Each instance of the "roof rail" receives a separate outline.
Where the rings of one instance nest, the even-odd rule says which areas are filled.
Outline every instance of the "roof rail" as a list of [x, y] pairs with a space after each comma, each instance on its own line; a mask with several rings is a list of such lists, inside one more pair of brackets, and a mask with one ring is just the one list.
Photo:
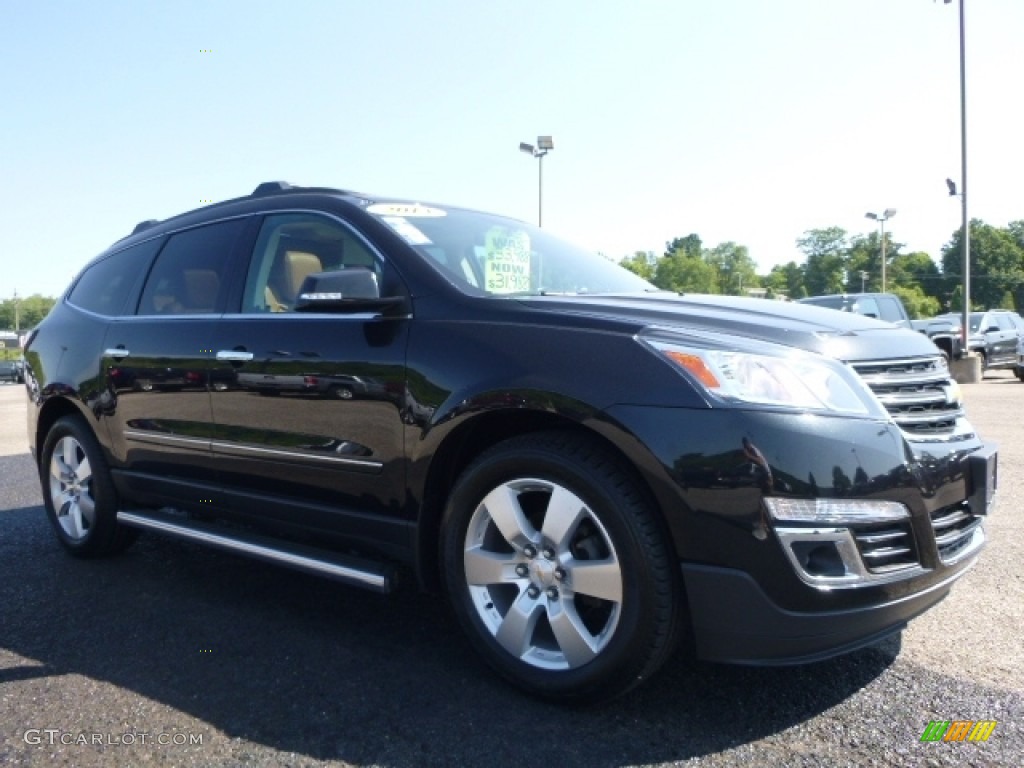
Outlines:
[[253, 197], [262, 196], [293, 189], [293, 185], [283, 181], [273, 181], [262, 183], [258, 185], [251, 195]]
[[155, 219], [149, 219], [141, 222], [137, 224], [131, 233], [133, 235], [143, 231], [156, 225], [160, 222]]

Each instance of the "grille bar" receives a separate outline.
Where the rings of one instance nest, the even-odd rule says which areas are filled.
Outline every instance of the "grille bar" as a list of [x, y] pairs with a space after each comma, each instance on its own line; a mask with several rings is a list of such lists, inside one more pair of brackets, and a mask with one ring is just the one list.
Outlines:
[[956, 394], [956, 390], [944, 358], [938, 354], [920, 358], [856, 362], [851, 365], [874, 393], [898, 426], [909, 435], [952, 435], [956, 429], [958, 420], [965, 415]]

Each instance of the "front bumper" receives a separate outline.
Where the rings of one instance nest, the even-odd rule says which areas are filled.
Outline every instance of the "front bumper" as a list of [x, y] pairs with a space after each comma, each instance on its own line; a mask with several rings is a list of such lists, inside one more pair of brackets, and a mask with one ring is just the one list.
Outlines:
[[759, 665], [794, 664], [816, 661], [858, 649], [902, 629], [911, 620], [942, 600], [949, 592], [952, 584], [974, 564], [976, 557], [953, 575], [922, 590], [897, 598], [863, 606], [814, 612], [800, 612], [783, 609], [771, 600], [749, 574], [736, 570], [688, 564], [681, 566], [686, 584], [698, 657], [711, 661]]
[[[948, 594], [953, 582], [974, 565], [986, 539], [983, 524], [995, 491], [996, 450], [971, 435], [956, 443], [909, 444], [892, 422], [722, 409], [701, 411], [619, 405], [608, 412], [654, 455], [633, 455], [658, 499], [679, 556], [698, 652], [703, 658], [744, 663], [788, 663], [808, 661], [849, 651], [897, 630]], [[827, 499], [868, 506], [880, 500], [904, 505], [907, 517], [895, 522], [784, 522], [773, 519], [764, 501], [768, 498]]]

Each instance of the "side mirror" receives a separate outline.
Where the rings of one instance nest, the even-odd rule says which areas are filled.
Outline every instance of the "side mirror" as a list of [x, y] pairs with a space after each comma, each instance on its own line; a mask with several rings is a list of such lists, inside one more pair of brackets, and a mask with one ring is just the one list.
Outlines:
[[998, 325], [994, 325], [986, 328], [982, 333], [986, 333], [997, 332], [1001, 330]]
[[407, 307], [407, 298], [403, 296], [381, 297], [377, 274], [371, 269], [364, 267], [351, 267], [342, 270], [314, 273], [305, 278], [298, 294], [294, 308], [297, 312], [342, 313], [383, 312]]

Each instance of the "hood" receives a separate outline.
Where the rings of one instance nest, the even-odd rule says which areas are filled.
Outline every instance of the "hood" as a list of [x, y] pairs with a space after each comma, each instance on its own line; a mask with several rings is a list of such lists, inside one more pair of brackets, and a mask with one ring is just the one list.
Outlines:
[[599, 295], [547, 296], [519, 298], [520, 303], [533, 308], [564, 314], [597, 317], [627, 325], [623, 330], [635, 332], [652, 325], [667, 329], [676, 329], [688, 335], [699, 335], [702, 331], [749, 338], [827, 355], [848, 362], [938, 354], [937, 347], [921, 333], [860, 315], [811, 305], [760, 299], [711, 295], [683, 295], [666, 292], [640, 295], [616, 296]]

